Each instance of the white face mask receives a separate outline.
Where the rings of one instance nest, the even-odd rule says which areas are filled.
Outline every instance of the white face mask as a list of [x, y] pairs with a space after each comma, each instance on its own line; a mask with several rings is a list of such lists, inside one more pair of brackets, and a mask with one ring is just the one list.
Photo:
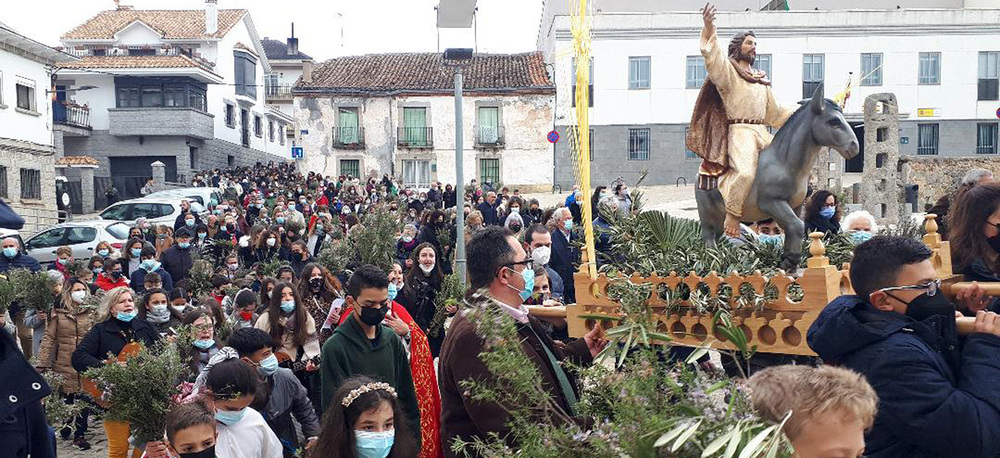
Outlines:
[[533, 260], [535, 265], [540, 266], [547, 265], [550, 259], [551, 252], [551, 248], [547, 246], [539, 246], [532, 251], [531, 256]]
[[274, 238], [269, 238], [265, 241], [267, 245], [272, 247], [276, 245], [276, 239]]
[[71, 293], [71, 297], [74, 302], [78, 303], [82, 303], [84, 301], [87, 292], [84, 290], [80, 290], [78, 291], [74, 291]]
[[180, 313], [184, 311], [186, 309], [187, 305], [185, 304], [183, 305], [172, 305], [169, 307], [173, 308], [176, 312]]
[[433, 270], [435, 266], [433, 263], [428, 266], [423, 264], [419, 264], [419, 268], [422, 270], [425, 275], [429, 275]]

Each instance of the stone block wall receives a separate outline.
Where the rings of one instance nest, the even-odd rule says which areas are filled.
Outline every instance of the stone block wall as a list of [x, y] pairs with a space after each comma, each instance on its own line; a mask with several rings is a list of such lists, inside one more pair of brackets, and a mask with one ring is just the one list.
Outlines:
[[[58, 219], [55, 190], [55, 151], [50, 147], [0, 139], [0, 166], [5, 166], [7, 190], [6, 195], [0, 197], [16, 212], [25, 219], [25, 226], [20, 232], [23, 239], [45, 227], [57, 223]], [[23, 199], [21, 192], [21, 168], [28, 168], [40, 171], [40, 199]]]
[[890, 93], [871, 94], [866, 98], [864, 106], [865, 130], [864, 144], [866, 148], [863, 168], [864, 172], [861, 184], [861, 202], [864, 208], [881, 221], [890, 224], [896, 223], [900, 216], [900, 183], [897, 167], [900, 157], [899, 140], [898, 104], [894, 94]]
[[1000, 163], [995, 156], [963, 157], [908, 156], [901, 159], [905, 176], [901, 178], [906, 184], [918, 184], [918, 197], [919, 201], [918, 210], [923, 211], [929, 206], [934, 204], [938, 198], [955, 190], [962, 177], [972, 168], [980, 168], [992, 171], [995, 177], [1000, 177]]

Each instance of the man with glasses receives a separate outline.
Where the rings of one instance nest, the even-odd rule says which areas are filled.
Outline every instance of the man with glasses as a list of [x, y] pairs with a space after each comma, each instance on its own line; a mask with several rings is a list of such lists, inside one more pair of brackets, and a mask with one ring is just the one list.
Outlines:
[[479, 356], [484, 347], [483, 337], [477, 334], [476, 325], [468, 315], [484, 307], [496, 307], [501, 310], [503, 319], [513, 319], [527, 362], [537, 367], [543, 387], [552, 395], [552, 400], [571, 416], [575, 415], [577, 394], [573, 375], [563, 368], [563, 360], [578, 364], [588, 364], [607, 345], [603, 330], [599, 325], [582, 338], [558, 348], [538, 321], [529, 315], [523, 303], [532, 293], [534, 280], [533, 261], [510, 231], [498, 226], [489, 226], [474, 235], [467, 246], [468, 274], [472, 290], [479, 292], [471, 297], [469, 310], [456, 315], [445, 338], [439, 361], [439, 380], [442, 403], [442, 440], [446, 457], [456, 456], [450, 447], [455, 438], [470, 442], [477, 438], [487, 440], [491, 432], [503, 437], [509, 431], [506, 425], [508, 418], [505, 408], [497, 403], [473, 400], [473, 394], [463, 386], [463, 381], [472, 380], [480, 383], [494, 378]]
[[856, 248], [850, 270], [850, 279], [857, 295], [838, 297], [822, 311], [807, 333], [809, 346], [826, 362], [845, 366], [863, 374], [873, 386], [879, 398], [879, 407], [873, 428], [866, 435], [865, 456], [940, 456], [991, 457], [1000, 455], [1000, 392], [995, 385], [1000, 378], [1000, 315], [986, 311], [983, 290], [977, 284], [958, 295], [960, 307], [976, 314], [974, 331], [961, 342], [955, 332], [956, 307], [945, 296], [930, 259], [933, 252], [920, 242], [909, 238], [876, 236]]
[[388, 275], [373, 265], [364, 265], [354, 271], [347, 284], [347, 295], [345, 299], [345, 310], [352, 315], [334, 330], [333, 334], [322, 346], [320, 371], [322, 382], [322, 412], [327, 411], [333, 396], [344, 380], [356, 375], [365, 375], [387, 383], [396, 390], [400, 402], [406, 412], [408, 424], [413, 431], [419, 431], [420, 415], [408, 358], [402, 342], [394, 330], [383, 322], [389, 309], [388, 288]]

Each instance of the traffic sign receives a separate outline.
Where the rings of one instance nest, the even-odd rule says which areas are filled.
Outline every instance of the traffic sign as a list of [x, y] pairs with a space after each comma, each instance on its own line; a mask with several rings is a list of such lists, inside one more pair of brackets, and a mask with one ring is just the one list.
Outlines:
[[551, 143], [557, 143], [559, 140], [560, 136], [558, 132], [554, 131], [550, 131], [547, 135], [547, 140]]
[[999, 119], [1000, 117], [1000, 108], [998, 108], [996, 112], [996, 115]]
[[303, 147], [299, 146], [293, 146], [291, 149], [291, 153], [292, 159], [303, 159], [304, 155], [304, 152]]

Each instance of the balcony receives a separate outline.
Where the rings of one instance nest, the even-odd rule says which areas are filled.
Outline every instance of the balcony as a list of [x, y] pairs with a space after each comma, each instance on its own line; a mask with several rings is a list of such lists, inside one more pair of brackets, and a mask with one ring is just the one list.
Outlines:
[[293, 99], [292, 92], [294, 85], [275, 85], [269, 84], [265, 86], [265, 97], [268, 102], [275, 101], [290, 101]]
[[433, 148], [433, 128], [429, 127], [399, 127], [397, 131], [397, 145], [401, 148], [417, 149], [428, 148]]
[[214, 116], [194, 108], [186, 107], [141, 107], [139, 108], [109, 108], [109, 134], [115, 136], [182, 136], [203, 139], [214, 139]]
[[333, 127], [333, 147], [341, 149], [365, 149], [364, 129], [359, 127]]
[[89, 117], [90, 113], [89, 107], [78, 105], [70, 101], [52, 100], [53, 116], [53, 123], [86, 129], [91, 129]]
[[474, 148], [486, 149], [495, 148], [502, 148], [505, 143], [504, 127], [500, 126], [493, 126], [475, 126], [474, 130], [475, 134]]

